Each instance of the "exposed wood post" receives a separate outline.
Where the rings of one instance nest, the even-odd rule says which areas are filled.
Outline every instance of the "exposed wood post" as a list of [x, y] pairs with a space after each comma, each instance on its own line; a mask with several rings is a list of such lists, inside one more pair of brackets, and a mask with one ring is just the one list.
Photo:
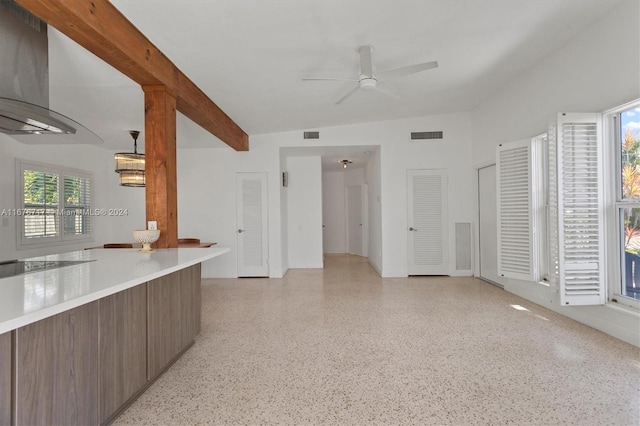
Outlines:
[[176, 154], [176, 98], [168, 92], [165, 86], [142, 86], [145, 94], [145, 159], [146, 167], [145, 178], [146, 208], [146, 221], [156, 220], [161, 231], [159, 240], [155, 243], [154, 248], [172, 248], [177, 247], [177, 177]]

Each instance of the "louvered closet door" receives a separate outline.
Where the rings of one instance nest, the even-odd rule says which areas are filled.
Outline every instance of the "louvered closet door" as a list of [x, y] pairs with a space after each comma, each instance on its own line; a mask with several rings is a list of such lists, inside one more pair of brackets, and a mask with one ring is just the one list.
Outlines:
[[269, 275], [268, 260], [267, 186], [267, 173], [237, 173], [237, 226], [236, 230], [238, 251], [237, 262], [238, 277], [260, 277]]
[[408, 176], [408, 275], [448, 275], [448, 248], [447, 203], [447, 178], [445, 170], [409, 170]]

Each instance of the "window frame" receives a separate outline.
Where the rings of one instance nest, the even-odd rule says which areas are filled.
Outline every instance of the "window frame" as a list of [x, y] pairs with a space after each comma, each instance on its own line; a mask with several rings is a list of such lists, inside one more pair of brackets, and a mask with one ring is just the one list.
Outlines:
[[640, 300], [624, 295], [622, 287], [624, 285], [622, 276], [625, 266], [623, 253], [624, 249], [621, 231], [621, 214], [624, 208], [640, 207], [640, 198], [636, 201], [622, 199], [622, 149], [620, 141], [621, 136], [620, 129], [620, 114], [632, 108], [640, 108], [640, 98], [608, 110], [603, 113], [604, 138], [605, 146], [605, 174], [606, 178], [605, 187], [605, 217], [606, 229], [609, 235], [606, 239], [606, 252], [608, 256], [606, 263], [609, 271], [607, 275], [610, 284], [607, 290], [608, 301], [636, 309], [640, 309]]
[[[16, 159], [16, 220], [17, 250], [24, 249], [50, 247], [65, 244], [71, 244], [81, 242], [93, 241], [93, 222], [90, 212], [94, 196], [93, 191], [93, 173], [84, 170], [49, 164], [30, 160]], [[56, 209], [57, 232], [54, 236], [25, 237], [25, 215], [26, 209], [24, 201], [24, 174], [26, 170], [57, 175], [58, 203]], [[89, 222], [85, 225], [89, 230], [80, 234], [65, 234], [65, 213], [69, 208], [64, 201], [64, 187], [65, 177], [79, 178], [89, 182], [89, 201], [82, 219]]]

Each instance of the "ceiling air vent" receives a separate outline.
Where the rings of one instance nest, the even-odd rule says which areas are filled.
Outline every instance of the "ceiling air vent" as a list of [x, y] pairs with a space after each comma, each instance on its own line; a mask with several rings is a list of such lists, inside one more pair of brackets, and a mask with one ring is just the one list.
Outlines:
[[304, 139], [319, 139], [319, 131], [305, 131], [304, 134]]
[[443, 131], [428, 131], [426, 132], [411, 132], [411, 140], [420, 140], [439, 139], [443, 139]]

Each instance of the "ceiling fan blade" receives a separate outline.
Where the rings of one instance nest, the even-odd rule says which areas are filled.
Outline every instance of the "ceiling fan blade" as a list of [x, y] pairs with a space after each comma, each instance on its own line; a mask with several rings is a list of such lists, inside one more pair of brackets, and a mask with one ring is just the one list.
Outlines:
[[359, 85], [357, 85], [338, 100], [335, 104], [338, 105], [342, 103], [345, 100], [352, 95], [360, 88]]
[[432, 62], [421, 63], [389, 70], [381, 71], [377, 73], [378, 76], [386, 78], [394, 78], [401, 77], [420, 72], [439, 67], [437, 61], [430, 61]]
[[356, 78], [302, 78], [302, 81], [353, 81], [355, 82], [360, 81]]
[[399, 91], [393, 86], [385, 82], [378, 81], [378, 83], [376, 87], [376, 90], [388, 96], [398, 99], [401, 97]]

